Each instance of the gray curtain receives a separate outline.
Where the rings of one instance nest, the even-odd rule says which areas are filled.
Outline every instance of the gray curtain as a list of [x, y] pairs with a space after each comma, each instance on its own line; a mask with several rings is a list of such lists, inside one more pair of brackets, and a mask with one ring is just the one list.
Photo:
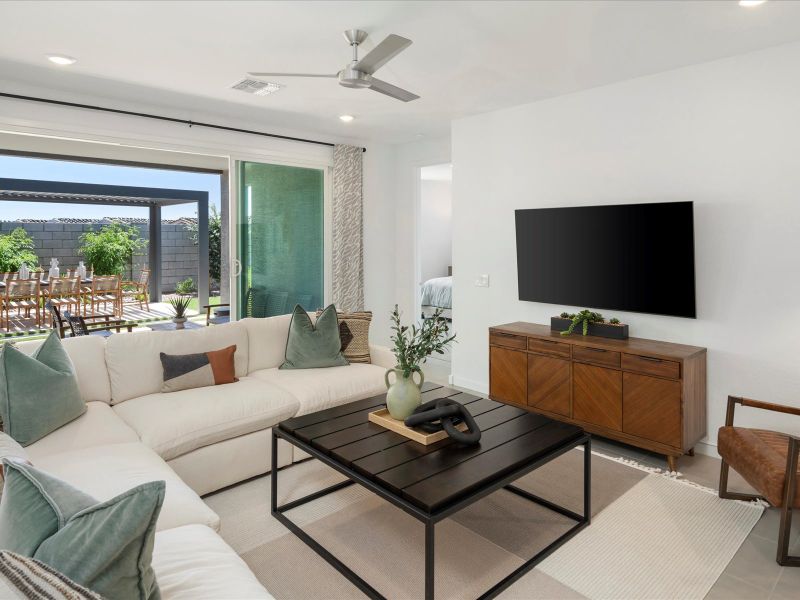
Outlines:
[[364, 309], [363, 238], [362, 148], [344, 145], [335, 145], [333, 152], [332, 246], [332, 299], [338, 310], [345, 311], [360, 311]]

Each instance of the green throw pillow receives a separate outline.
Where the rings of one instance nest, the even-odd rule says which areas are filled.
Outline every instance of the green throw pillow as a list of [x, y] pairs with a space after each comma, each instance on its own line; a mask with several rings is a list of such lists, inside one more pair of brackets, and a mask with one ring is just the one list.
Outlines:
[[337, 313], [334, 305], [328, 306], [318, 317], [315, 325], [308, 314], [300, 305], [295, 305], [290, 324], [285, 354], [285, 362], [281, 365], [280, 369], [302, 369], [341, 366], [349, 364], [341, 352], [341, 341]]
[[56, 331], [53, 331], [31, 357], [27, 355], [12, 345], [7, 343], [0, 348], [0, 414], [2, 418], [4, 431], [23, 446], [27, 446], [83, 414], [87, 408], [81, 396], [72, 363]]
[[34, 467], [10, 460], [4, 460], [5, 484], [0, 506], [0, 550], [6, 550], [38, 560], [79, 584], [107, 598], [159, 600], [160, 594], [151, 564], [157, 519], [164, 499], [165, 481], [156, 481], [142, 484], [107, 501], [100, 502]]

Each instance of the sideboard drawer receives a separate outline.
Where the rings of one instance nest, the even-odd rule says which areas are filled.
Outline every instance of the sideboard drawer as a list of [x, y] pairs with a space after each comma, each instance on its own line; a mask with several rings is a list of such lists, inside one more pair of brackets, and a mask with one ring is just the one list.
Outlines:
[[528, 338], [527, 343], [528, 350], [565, 358], [570, 358], [571, 354], [570, 349], [570, 344], [545, 339], [535, 338]]
[[495, 345], [524, 350], [526, 349], [526, 337], [500, 332], [490, 332], [490, 344]]
[[583, 361], [611, 367], [620, 367], [621, 357], [619, 352], [612, 351], [600, 348], [588, 347], [580, 346], [576, 345], [573, 349], [573, 359], [579, 361]]
[[674, 379], [680, 379], [680, 363], [674, 361], [641, 355], [622, 354], [622, 369], [628, 371], [632, 371]]

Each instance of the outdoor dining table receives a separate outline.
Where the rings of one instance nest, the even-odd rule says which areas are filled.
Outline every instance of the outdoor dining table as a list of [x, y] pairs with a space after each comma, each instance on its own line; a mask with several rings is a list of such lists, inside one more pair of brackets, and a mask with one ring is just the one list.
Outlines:
[[[50, 283], [49, 279], [40, 279], [40, 287], [49, 287], [49, 283]], [[91, 278], [81, 279], [81, 285], [89, 285], [93, 282]], [[0, 280], [0, 289], [5, 289], [6, 285], [6, 282]]]

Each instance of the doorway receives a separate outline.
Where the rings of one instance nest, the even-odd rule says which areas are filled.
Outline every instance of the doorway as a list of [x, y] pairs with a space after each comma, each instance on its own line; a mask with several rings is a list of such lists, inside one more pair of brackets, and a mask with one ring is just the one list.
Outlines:
[[[418, 272], [417, 315], [422, 319], [430, 318], [438, 312], [452, 324], [453, 293], [452, 234], [452, 165], [448, 163], [420, 167], [419, 195], [420, 199], [417, 244]], [[443, 356], [429, 358], [430, 370], [440, 370], [446, 374], [445, 382], [450, 374], [450, 354], [448, 350]]]

